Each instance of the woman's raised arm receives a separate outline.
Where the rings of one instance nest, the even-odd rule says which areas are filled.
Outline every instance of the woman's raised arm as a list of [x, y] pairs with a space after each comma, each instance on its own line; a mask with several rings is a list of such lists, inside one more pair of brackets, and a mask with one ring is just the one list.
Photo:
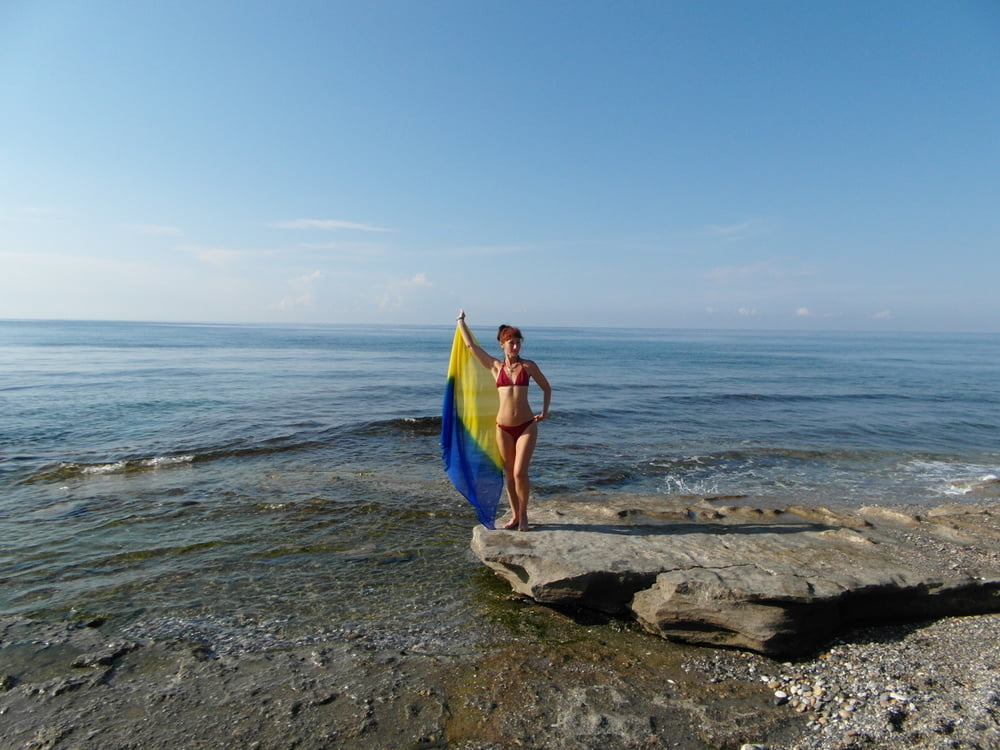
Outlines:
[[477, 360], [485, 367], [491, 370], [493, 369], [498, 360], [490, 355], [480, 346], [475, 341], [465, 322], [465, 314], [464, 310], [460, 310], [457, 320], [463, 340], [466, 346]]

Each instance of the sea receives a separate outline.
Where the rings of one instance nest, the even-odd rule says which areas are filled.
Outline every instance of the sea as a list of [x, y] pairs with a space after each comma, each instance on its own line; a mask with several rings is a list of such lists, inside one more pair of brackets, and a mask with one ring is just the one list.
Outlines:
[[[277, 648], [322, 634], [363, 632], [425, 639], [428, 627], [460, 632], [476, 621], [500, 584], [468, 551], [476, 515], [444, 475], [439, 438], [452, 326], [278, 326], [0, 320], [0, 613], [44, 620], [106, 620], [138, 636], [167, 638], [227, 632], [244, 648]], [[871, 504], [932, 505], [1000, 501], [1000, 337], [994, 334], [791, 332], [582, 328], [526, 329], [523, 356], [534, 360], [553, 386], [551, 414], [541, 425], [531, 473], [532, 498], [566, 502], [618, 493], [724, 497], [727, 502], [768, 507], [801, 504], [848, 508]], [[494, 329], [471, 326], [483, 342], [492, 342]], [[531, 400], [538, 410], [542, 394], [532, 385]]]

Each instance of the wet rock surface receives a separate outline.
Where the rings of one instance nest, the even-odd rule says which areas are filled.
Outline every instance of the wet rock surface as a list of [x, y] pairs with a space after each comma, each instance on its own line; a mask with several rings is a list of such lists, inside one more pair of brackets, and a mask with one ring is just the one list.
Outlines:
[[1000, 520], [987, 505], [959, 505], [916, 510], [870, 507], [841, 512], [819, 507], [789, 506], [778, 510], [749, 507], [702, 499], [692, 503], [662, 496], [594, 496], [539, 503], [533, 510], [531, 534], [475, 528], [471, 547], [479, 559], [502, 576], [516, 592], [541, 603], [572, 610], [591, 610], [633, 617], [649, 631], [672, 640], [753, 650], [773, 656], [801, 656], [817, 650], [839, 631], [859, 623], [936, 617], [1000, 611]]
[[15, 618], [0, 619], [0, 748], [366, 748], [630, 748], [820, 750], [992, 748], [1000, 745], [1000, 615], [985, 615], [853, 630], [810, 659], [783, 662], [752, 652], [684, 646], [663, 641], [621, 622], [583, 624], [527, 602], [510, 600], [511, 627], [484, 637], [478, 648], [453, 653], [446, 643], [426, 637], [421, 649], [364, 634], [267, 652], [244, 652], [177, 640], [137, 644], [107, 665], [73, 666], [80, 654], [119, 652], [115, 633], [71, 623], [43, 623]]
[[[754, 652], [683, 645], [648, 634], [633, 622], [601, 614], [566, 614], [509, 592], [507, 584], [484, 574], [489, 583], [480, 619], [460, 627], [428, 621], [426, 627], [365, 627], [290, 637], [282, 623], [164, 617], [121, 624], [90, 621], [46, 622], [16, 617], [0, 618], [0, 750], [236, 748], [455, 748], [459, 750], [497, 750], [509, 748], [655, 748], [739, 750], [745, 746], [770, 750], [893, 750], [1000, 747], [1000, 615], [980, 615], [847, 628], [804, 658], [774, 658]], [[995, 553], [979, 542], [983, 519], [975, 514], [938, 513], [941, 533], [928, 536], [912, 509], [870, 509], [857, 525], [879, 513], [897, 519], [900, 534], [944, 564], [968, 571], [996, 563]]]
[[[487, 635], [476, 649], [453, 652], [446, 643], [427, 639], [419, 650], [364, 635], [267, 652], [219, 651], [206, 642], [156, 641], [123, 647], [113, 633], [72, 623], [49, 624], [14, 618], [0, 620], [0, 660], [11, 679], [0, 695], [0, 748], [350, 748], [664, 747], [691, 750], [738, 746], [753, 737], [795, 737], [803, 718], [771, 703], [768, 687], [751, 681], [706, 685], [700, 672], [684, 669], [694, 649], [659, 642], [636, 630], [613, 624], [584, 625], [532, 605], [510, 602], [520, 613], [515, 633]], [[80, 660], [80, 654], [117, 655], [108, 663], [105, 658]]]

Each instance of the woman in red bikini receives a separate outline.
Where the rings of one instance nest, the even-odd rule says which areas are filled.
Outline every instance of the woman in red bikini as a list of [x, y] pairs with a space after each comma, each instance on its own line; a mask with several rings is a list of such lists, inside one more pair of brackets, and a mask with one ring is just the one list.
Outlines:
[[[527, 504], [530, 488], [528, 470], [537, 439], [537, 422], [547, 417], [551, 395], [551, 387], [535, 362], [520, 358], [522, 335], [519, 329], [508, 325], [499, 326], [497, 337], [504, 355], [503, 361], [496, 359], [475, 343], [465, 322], [464, 309], [458, 316], [459, 325], [465, 344], [480, 363], [491, 371], [495, 379], [499, 397], [496, 437], [499, 450], [504, 465], [505, 481], [512, 517], [502, 528], [528, 531]], [[543, 390], [543, 407], [541, 413], [535, 415], [528, 402], [528, 387], [530, 378]]]

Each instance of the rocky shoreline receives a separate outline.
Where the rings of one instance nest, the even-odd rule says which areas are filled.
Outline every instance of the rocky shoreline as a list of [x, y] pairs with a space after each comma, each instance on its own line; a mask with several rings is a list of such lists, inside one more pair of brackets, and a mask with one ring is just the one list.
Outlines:
[[757, 679], [773, 692], [773, 703], [807, 718], [802, 735], [789, 745], [759, 743], [763, 747], [803, 750], [859, 750], [871, 748], [943, 750], [947, 748], [1000, 748], [1000, 615], [981, 615], [905, 625], [889, 625], [856, 630], [814, 658], [797, 662], [773, 662], [754, 655], [729, 652], [707, 653], [691, 662], [690, 667], [709, 676], [709, 680], [749, 682]]
[[1000, 612], [1000, 519], [987, 504], [968, 504], [908, 509], [871, 506], [839, 511], [796, 504], [774, 509], [731, 503], [731, 498], [688, 498], [645, 495], [588, 493], [535, 503], [532, 534], [475, 528], [471, 547], [479, 559], [508, 582], [513, 591], [550, 606], [597, 611], [634, 619], [650, 632], [675, 641], [752, 650], [775, 657], [801, 657], [818, 650], [839, 631], [856, 624]]
[[533, 605], [513, 602], [520, 610], [519, 632], [503, 641], [488, 635], [489, 648], [449, 654], [445, 644], [429, 642], [412, 649], [373, 644], [363, 634], [266, 653], [213, 653], [206, 644], [126, 641], [81, 624], [48, 624], [14, 618], [1, 620], [0, 748], [147, 748], [233, 748], [432, 747], [483, 750], [518, 747], [553, 748], [628, 748], [825, 750], [992, 748], [1000, 746], [1000, 615], [984, 615], [855, 630], [811, 659], [783, 663], [751, 652], [677, 646], [615, 624], [585, 625]]
[[[120, 628], [100, 620], [50, 623], [16, 617], [0, 618], [0, 749], [139, 748], [452, 748], [468, 750], [515, 748], [673, 748], [680, 750], [767, 748], [774, 750], [892, 750], [1000, 747], [1000, 615], [978, 615], [849, 628], [809, 656], [787, 661], [752, 652], [671, 643], [642, 631], [636, 624], [606, 616], [570, 616], [512, 594], [497, 579], [490, 610], [470, 628], [371, 629], [284, 639], [266, 623], [161, 622]], [[962, 565], [976, 564], [976, 547], [967, 543]]]

